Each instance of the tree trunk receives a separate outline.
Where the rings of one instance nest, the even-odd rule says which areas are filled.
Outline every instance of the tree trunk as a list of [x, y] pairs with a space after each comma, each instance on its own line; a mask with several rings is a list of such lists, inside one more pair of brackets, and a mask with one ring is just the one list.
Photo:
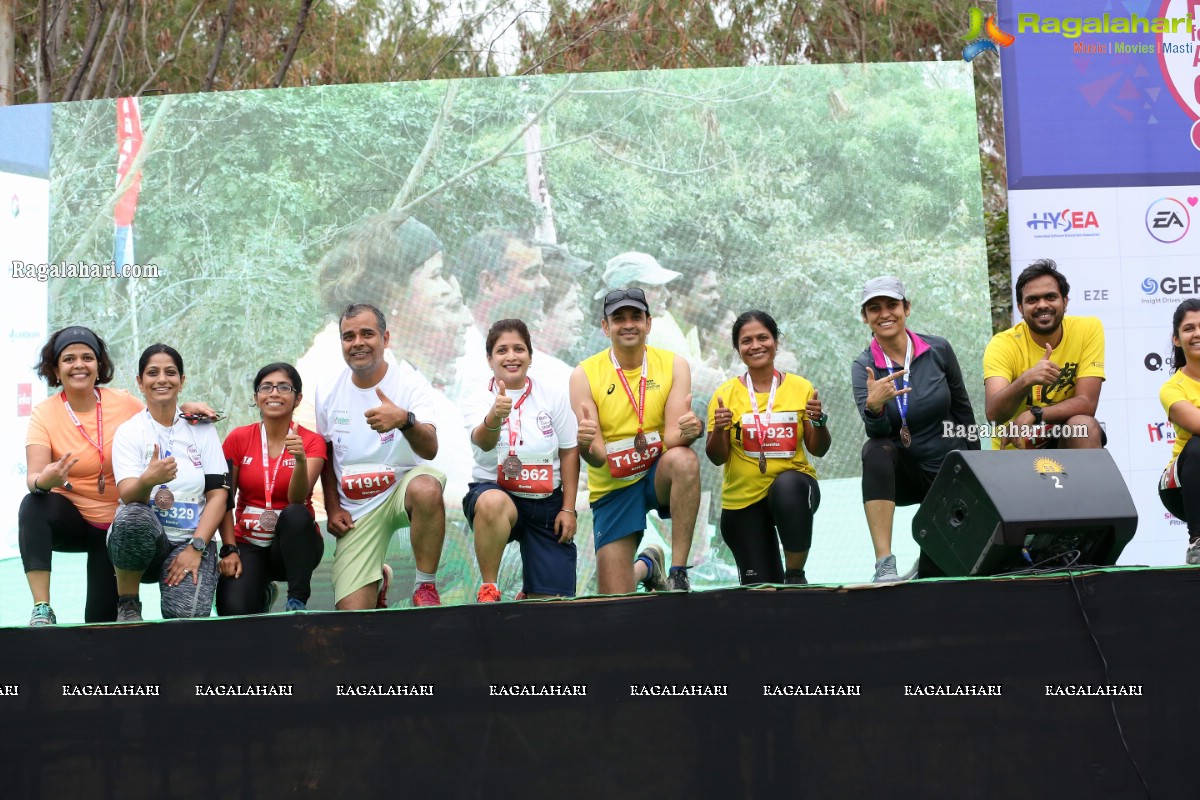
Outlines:
[[124, 2], [118, 2], [111, 14], [103, 37], [98, 47], [87, 76], [80, 93], [79, 99], [85, 100], [91, 99], [106, 55], [110, 47], [114, 47], [114, 42], [117, 32], [123, 25], [126, 7]]
[[199, 91], [206, 92], [212, 90], [218, 66], [228, 35], [235, 6], [236, 0], [229, 0], [225, 10], [221, 17], [221, 28], [219, 36], [215, 45], [212, 58], [202, 85]]
[[89, 26], [86, 41], [77, 66], [70, 78], [62, 99], [68, 101], [76, 99], [77, 90], [92, 58], [103, 21], [103, 7], [99, 0], [93, 0], [89, 8]]
[[292, 61], [305, 28], [308, 15], [314, 0], [301, 0], [297, 24], [290, 37], [283, 60], [271, 84], [274, 89], [281, 86]]

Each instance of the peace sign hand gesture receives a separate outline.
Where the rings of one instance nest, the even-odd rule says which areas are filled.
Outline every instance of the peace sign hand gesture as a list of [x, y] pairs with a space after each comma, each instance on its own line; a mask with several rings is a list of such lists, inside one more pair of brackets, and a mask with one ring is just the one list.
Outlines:
[[901, 370], [876, 380], [874, 372], [870, 367], [866, 367], [867, 381], [867, 391], [866, 408], [873, 414], [879, 414], [889, 401], [902, 394], [908, 394], [911, 390], [911, 386], [900, 390], [895, 389], [895, 381], [901, 378], [907, 374], [907, 370]]

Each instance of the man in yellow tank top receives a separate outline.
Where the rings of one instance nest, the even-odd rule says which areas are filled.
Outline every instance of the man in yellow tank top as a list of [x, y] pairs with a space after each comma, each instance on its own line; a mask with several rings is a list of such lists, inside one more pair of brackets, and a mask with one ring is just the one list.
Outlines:
[[[570, 382], [571, 405], [579, 419], [578, 443], [581, 457], [587, 465], [600, 594], [631, 593], [639, 582], [649, 589], [690, 590], [686, 569], [700, 500], [698, 459], [690, 447], [703, 433], [703, 424], [692, 410], [689, 364], [679, 355], [645, 345], [653, 323], [644, 291], [635, 288], [613, 290], [604, 297], [602, 328], [613, 346], [588, 358], [574, 370]], [[650, 511], [657, 511], [662, 519], [671, 519], [672, 566], [667, 572], [660, 547], [648, 547], [634, 558]]]

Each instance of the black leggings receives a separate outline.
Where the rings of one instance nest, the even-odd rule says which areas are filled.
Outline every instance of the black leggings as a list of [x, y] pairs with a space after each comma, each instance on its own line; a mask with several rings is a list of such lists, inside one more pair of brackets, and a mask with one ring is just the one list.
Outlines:
[[742, 509], [722, 510], [720, 521], [721, 534], [733, 554], [738, 567], [741, 584], [783, 583], [785, 573], [779, 551], [779, 543], [790, 553], [808, 552], [812, 542], [813, 517], [820, 504], [820, 493], [817, 481], [805, 473], [791, 470], [779, 474], [772, 483], [765, 498]]
[[22, 501], [18, 515], [19, 546], [25, 571], [51, 571], [52, 552], [87, 552], [87, 582], [85, 612], [85, 622], [110, 622], [116, 620], [117, 606], [117, 590], [114, 570], [106, 546], [106, 531], [87, 522], [73, 503], [61, 493], [53, 492], [48, 494], [28, 494]]
[[936, 476], [936, 472], [927, 472], [911, 456], [908, 450], [897, 445], [890, 437], [869, 438], [862, 448], [862, 494], [864, 503], [874, 500], [892, 501], [898, 506], [905, 506], [919, 503], [924, 500]]
[[288, 596], [306, 602], [311, 594], [311, 576], [323, 557], [324, 541], [305, 505], [295, 503], [289, 505], [280, 513], [272, 542], [267, 548], [244, 542], [238, 545], [243, 574], [236, 579], [221, 575], [217, 585], [216, 604], [218, 616], [244, 615], [261, 613], [266, 585], [272, 581], [288, 581]]
[[1190, 541], [1200, 538], [1200, 442], [1200, 436], [1193, 435], [1181, 450], [1175, 464], [1179, 487], [1159, 490], [1160, 499], [1166, 509], [1177, 518], [1186, 522]]

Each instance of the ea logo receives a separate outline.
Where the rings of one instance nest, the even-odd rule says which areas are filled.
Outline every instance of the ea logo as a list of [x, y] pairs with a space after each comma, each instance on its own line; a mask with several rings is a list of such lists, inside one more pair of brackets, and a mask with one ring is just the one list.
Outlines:
[[1175, 243], [1186, 235], [1190, 227], [1190, 215], [1185, 204], [1175, 198], [1165, 197], [1156, 200], [1149, 206], [1146, 213], [1145, 222], [1147, 230], [1153, 238], [1162, 243]]

